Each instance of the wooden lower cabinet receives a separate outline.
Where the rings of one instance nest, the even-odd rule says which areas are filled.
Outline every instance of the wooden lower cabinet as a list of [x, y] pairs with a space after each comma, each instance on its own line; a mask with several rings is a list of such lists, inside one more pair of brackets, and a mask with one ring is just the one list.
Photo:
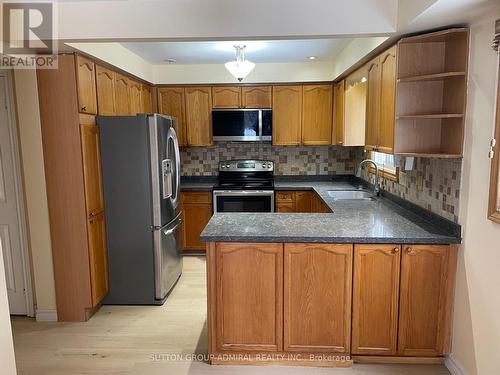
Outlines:
[[331, 212], [330, 208], [326, 205], [316, 193], [312, 191], [276, 191], [275, 196], [275, 211], [283, 213], [285, 212], [306, 213], [326, 213]]
[[215, 247], [215, 253], [210, 255], [215, 257], [215, 289], [210, 292], [216, 294], [215, 304], [216, 324], [216, 349], [220, 352], [229, 350], [246, 351], [274, 352], [282, 350], [283, 280], [283, 244], [277, 244], [217, 243]]
[[200, 234], [208, 223], [212, 215], [212, 197], [211, 192], [181, 192], [181, 201], [184, 221], [182, 231], [182, 247], [184, 251], [205, 251], [205, 242], [200, 240]]
[[107, 294], [109, 290], [108, 279], [108, 262], [105, 226], [104, 213], [103, 211], [89, 218], [87, 226], [89, 247], [89, 256], [91, 283], [92, 306], [96, 307]]
[[352, 336], [352, 354], [380, 355], [395, 355], [397, 351], [399, 284], [401, 249], [401, 245], [368, 244], [364, 245], [354, 245], [354, 259]]
[[398, 347], [398, 354], [408, 356], [437, 356], [449, 352], [452, 305], [456, 266], [456, 247], [447, 245], [404, 245], [401, 266], [401, 278]]
[[350, 348], [351, 310], [352, 258], [353, 246], [349, 244], [285, 244], [284, 269], [284, 350], [291, 352], [319, 352], [348, 353]]
[[[442, 356], [450, 351], [450, 335], [457, 248], [453, 245], [342, 244], [302, 243], [208, 243], [207, 248], [208, 324], [209, 353], [215, 355], [228, 353], [253, 355], [274, 352], [318, 358], [322, 354], [352, 355], [355, 361], [367, 363], [435, 363]], [[314, 359], [308, 365], [336, 366], [335, 361], [321, 364]], [[222, 359], [218, 363], [232, 363]]]

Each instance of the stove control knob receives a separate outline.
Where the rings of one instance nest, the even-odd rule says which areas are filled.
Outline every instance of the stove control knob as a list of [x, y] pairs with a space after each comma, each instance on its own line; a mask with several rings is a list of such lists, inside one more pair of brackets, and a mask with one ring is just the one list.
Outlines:
[[268, 168], [271, 168], [272, 166], [271, 162], [270, 164], [269, 162], [267, 165]]
[[266, 168], [266, 164], [262, 164], [262, 168]]
[[225, 165], [221, 165], [221, 168], [224, 169], [225, 167]]
[[230, 164], [226, 164], [226, 168], [230, 168]]

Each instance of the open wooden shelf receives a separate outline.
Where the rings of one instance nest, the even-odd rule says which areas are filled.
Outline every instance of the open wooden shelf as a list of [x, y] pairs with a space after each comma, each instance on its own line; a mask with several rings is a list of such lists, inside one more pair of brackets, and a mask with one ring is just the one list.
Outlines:
[[416, 153], [408, 152], [402, 152], [398, 153], [394, 153], [398, 156], [409, 157], [426, 157], [437, 158], [450, 159], [454, 159], [463, 158], [462, 154], [448, 154], [436, 152], [437, 153], [425, 152], [427, 153], [414, 152]]
[[419, 75], [415, 76], [403, 77], [398, 79], [398, 83], [403, 82], [408, 82], [431, 81], [437, 81], [446, 79], [450, 79], [458, 77], [465, 77], [466, 72], [462, 71], [457, 71], [453, 72], [448, 72], [429, 74]]
[[446, 158], [460, 158], [463, 154], [464, 125], [466, 102], [468, 47], [469, 34], [466, 28], [455, 28], [400, 39], [398, 45], [395, 132], [394, 152], [398, 155], [407, 156]]
[[464, 116], [463, 114], [457, 113], [438, 113], [434, 114], [425, 114], [405, 115], [401, 115], [396, 117], [396, 119], [435, 119], [456, 118], [463, 118]]

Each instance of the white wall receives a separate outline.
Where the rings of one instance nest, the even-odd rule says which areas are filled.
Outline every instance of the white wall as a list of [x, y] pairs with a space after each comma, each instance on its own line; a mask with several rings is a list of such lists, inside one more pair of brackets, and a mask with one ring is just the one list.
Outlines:
[[34, 284], [34, 292], [36, 300], [36, 312], [38, 320], [53, 320], [57, 318], [56, 311], [56, 301], [53, 268], [48, 210], [42, 144], [36, 74], [34, 70], [14, 70], [14, 81], [17, 109], [19, 138], [24, 179], [25, 184], [24, 188], [28, 223], [28, 230], [33, 269], [32, 273]]
[[9, 306], [7, 294], [7, 289], [2, 250], [0, 246], [0, 366], [2, 375], [16, 375], [16, 368], [13, 344], [9, 311]]
[[317, 36], [390, 33], [395, 31], [398, 9], [398, 0], [310, 0], [306, 1], [294, 0], [198, 0], [92, 1], [58, 1], [58, 29], [59, 39], [72, 41], [98, 39], [102, 40], [160, 38], [174, 39], [219, 38], [233, 39], [270, 37]]
[[471, 36], [465, 154], [463, 171], [460, 221], [464, 229], [464, 240], [459, 252], [454, 319], [452, 358], [462, 369], [465, 374], [474, 375], [478, 374], [487, 375], [500, 374], [500, 295], [499, 291], [500, 281], [500, 225], [487, 220], [487, 211], [489, 184], [490, 162], [487, 156], [489, 143], [493, 133], [494, 120], [497, 62], [497, 56], [490, 46], [494, 32], [494, 20], [500, 18], [500, 5], [487, 17], [471, 24]]
[[154, 82], [152, 65], [120, 44], [121, 43], [65, 43], [68, 45], [115, 66], [123, 70], [149, 82]]
[[388, 39], [388, 37], [374, 37], [372, 38], [357, 38], [350, 42], [335, 58], [333, 62], [332, 72], [333, 78], [331, 79], [335, 79], [350, 68], [355, 64]]
[[[303, 63], [263, 63], [257, 64], [253, 71], [244, 79], [244, 83], [274, 82], [325, 81], [329, 81], [333, 80], [332, 62], [305, 62]], [[177, 65], [174, 64], [170, 65], [153, 65], [154, 82], [157, 84], [183, 84], [206, 83], [238, 83], [238, 80], [231, 75], [226, 69], [223, 64], [193, 64]]]

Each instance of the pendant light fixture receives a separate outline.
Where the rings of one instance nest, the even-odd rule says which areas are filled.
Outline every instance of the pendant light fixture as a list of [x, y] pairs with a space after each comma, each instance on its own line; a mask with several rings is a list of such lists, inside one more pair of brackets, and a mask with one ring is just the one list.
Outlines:
[[226, 69], [236, 78], [241, 82], [255, 67], [255, 63], [245, 60], [245, 56], [244, 52], [246, 45], [235, 45], [234, 47], [236, 50], [236, 60], [225, 63]]

